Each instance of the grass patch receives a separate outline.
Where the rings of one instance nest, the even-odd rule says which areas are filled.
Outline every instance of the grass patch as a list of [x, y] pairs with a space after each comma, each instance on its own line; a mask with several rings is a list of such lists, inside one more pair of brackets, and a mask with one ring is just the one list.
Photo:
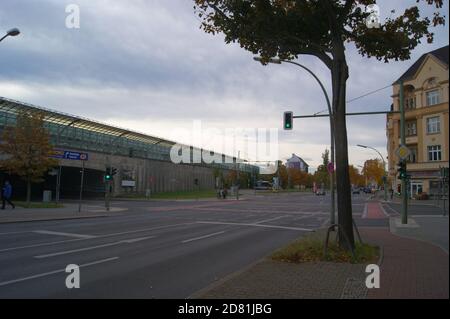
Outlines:
[[29, 206], [25, 201], [20, 201], [18, 202], [14, 202], [14, 203], [17, 207], [26, 208], [40, 209], [51, 208], [60, 208], [64, 207], [64, 205], [55, 203], [56, 202], [30, 202]]
[[350, 252], [346, 251], [338, 246], [335, 240], [336, 233], [334, 232], [330, 234], [330, 238], [327, 256], [324, 256], [324, 244], [326, 235], [326, 231], [318, 231], [320, 232], [313, 233], [293, 242], [286, 246], [274, 252], [271, 256], [272, 260], [294, 263], [296, 263], [327, 261], [341, 263], [375, 263], [378, 261], [380, 254], [379, 247], [367, 244], [355, 243], [355, 259]]

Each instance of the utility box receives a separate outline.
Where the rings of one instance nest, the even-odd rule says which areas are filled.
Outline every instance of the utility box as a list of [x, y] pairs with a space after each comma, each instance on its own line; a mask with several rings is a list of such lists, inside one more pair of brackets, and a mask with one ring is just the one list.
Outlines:
[[47, 203], [52, 201], [52, 191], [50, 190], [44, 190], [43, 195], [43, 202]]

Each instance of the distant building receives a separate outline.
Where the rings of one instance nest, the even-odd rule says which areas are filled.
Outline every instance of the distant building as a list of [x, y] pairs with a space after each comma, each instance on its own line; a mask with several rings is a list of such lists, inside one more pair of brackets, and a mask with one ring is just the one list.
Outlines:
[[288, 159], [286, 164], [287, 168], [297, 169], [302, 171], [308, 173], [309, 167], [309, 165], [300, 157], [294, 154], [292, 154], [292, 157]]
[[[400, 100], [399, 95], [400, 86], [398, 81], [403, 80], [404, 87], [405, 128], [406, 144], [410, 151], [410, 155], [407, 161], [407, 172], [412, 176], [407, 190], [411, 196], [423, 192], [430, 194], [437, 194], [439, 190], [440, 167], [449, 167], [449, 72], [448, 67], [449, 45], [422, 55], [393, 85], [393, 111], [399, 111]], [[400, 144], [400, 113], [387, 115], [387, 126], [389, 174], [394, 189], [399, 190], [401, 182], [397, 177], [397, 164], [399, 160], [395, 153]]]

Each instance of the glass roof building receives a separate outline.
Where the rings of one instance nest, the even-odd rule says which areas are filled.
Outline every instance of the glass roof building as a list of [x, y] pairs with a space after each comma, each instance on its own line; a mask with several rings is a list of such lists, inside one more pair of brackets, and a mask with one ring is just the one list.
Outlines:
[[[17, 115], [23, 112], [31, 113], [34, 112], [39, 112], [44, 114], [45, 125], [50, 133], [52, 144], [59, 148], [70, 148], [85, 151], [90, 151], [108, 154], [163, 161], [170, 161], [170, 149], [176, 142], [156, 137], [130, 130], [106, 124], [93, 120], [17, 101], [0, 97], [0, 131], [3, 127], [15, 125]], [[223, 169], [234, 169], [236, 159], [228, 156], [222, 155], [222, 163], [205, 164], [205, 163], [194, 165], [208, 166]], [[258, 173], [258, 167], [244, 163], [240, 163], [239, 168], [241, 172]], [[191, 150], [195, 149], [191, 146]]]

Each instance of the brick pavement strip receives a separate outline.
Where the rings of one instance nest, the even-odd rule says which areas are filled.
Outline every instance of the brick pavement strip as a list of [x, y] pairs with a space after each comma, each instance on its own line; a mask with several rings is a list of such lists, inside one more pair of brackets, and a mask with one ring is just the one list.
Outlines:
[[363, 237], [369, 242], [375, 243], [382, 246], [384, 257], [380, 268], [381, 274], [380, 289], [371, 289], [368, 293], [368, 298], [421, 298], [428, 299], [449, 298], [449, 256], [442, 249], [432, 244], [412, 239], [402, 238], [392, 234], [387, 229], [367, 228], [361, 229]]

